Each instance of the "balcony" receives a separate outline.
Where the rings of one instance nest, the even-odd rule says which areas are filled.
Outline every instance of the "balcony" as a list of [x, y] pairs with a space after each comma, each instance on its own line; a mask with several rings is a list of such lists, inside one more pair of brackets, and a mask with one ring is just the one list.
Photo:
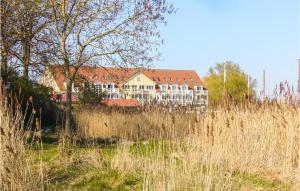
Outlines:
[[113, 88], [114, 89], [110, 88], [110, 89], [107, 88], [102, 90], [107, 93], [119, 93], [120, 92], [119, 89]]
[[160, 93], [163, 93], [171, 95], [176, 95], [174, 94], [183, 95], [187, 95], [191, 94], [192, 95], [193, 94], [193, 90], [161, 90]]
[[195, 92], [194, 90], [195, 94], [208, 95], [208, 90], [195, 90]]
[[148, 94], [156, 92], [153, 90], [147, 90], [137, 89], [135, 90], [127, 90], [127, 91], [132, 93], [133, 94]]

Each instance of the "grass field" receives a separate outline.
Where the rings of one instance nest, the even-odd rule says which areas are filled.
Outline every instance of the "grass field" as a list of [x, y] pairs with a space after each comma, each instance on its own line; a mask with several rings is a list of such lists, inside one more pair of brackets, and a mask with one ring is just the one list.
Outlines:
[[[19, 167], [19, 171], [24, 171], [31, 178], [26, 178], [27, 186], [17, 190], [160, 190], [250, 190], [297, 190], [299, 145], [299, 134], [300, 115], [299, 108], [293, 105], [266, 104], [266, 105], [252, 105], [219, 109], [202, 114], [178, 112], [171, 113], [157, 109], [152, 111], [127, 113], [115, 111], [105, 112], [94, 109], [78, 109], [74, 115], [78, 130], [73, 144], [65, 144], [58, 131], [46, 134], [41, 141], [35, 140], [19, 146], [19, 163], [24, 165]], [[30, 184], [31, 180], [39, 181], [39, 184]], [[4, 146], [0, 152], [7, 153]]]
[[[174, 152], [171, 152], [170, 144], [158, 141], [152, 142], [128, 145], [120, 147], [116, 145], [80, 147], [73, 148], [69, 156], [61, 156], [59, 152], [59, 145], [51, 144], [44, 144], [44, 149], [42, 153], [32, 148], [28, 151], [33, 158], [36, 164], [42, 164], [45, 176], [45, 189], [50, 190], [144, 190], [223, 190], [291, 190], [291, 185], [263, 174], [253, 173], [254, 174], [238, 171], [229, 171], [217, 169], [219, 167], [210, 167], [199, 164], [198, 168], [195, 168], [193, 173], [199, 177], [182, 177], [179, 173], [177, 176], [171, 172], [176, 169], [165, 169], [168, 168], [176, 168], [184, 170], [184, 162], [177, 158], [173, 159]], [[163, 161], [167, 162], [166, 166], [158, 172], [155, 172], [154, 176], [146, 175], [145, 172], [154, 167], [161, 168], [161, 161], [156, 161], [158, 156], [162, 157], [163, 154]], [[177, 181], [181, 181], [181, 185], [168, 185], [175, 177]], [[157, 150], [153, 147], [159, 146], [162, 147]], [[188, 174], [183, 172], [183, 176]], [[221, 178], [219, 181], [215, 178]], [[154, 153], [158, 151], [162, 153]], [[137, 163], [141, 163], [139, 167]]]

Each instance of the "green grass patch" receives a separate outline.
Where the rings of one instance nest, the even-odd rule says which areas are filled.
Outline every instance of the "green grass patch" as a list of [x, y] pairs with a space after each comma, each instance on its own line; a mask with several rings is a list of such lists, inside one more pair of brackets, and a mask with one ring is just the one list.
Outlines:
[[55, 177], [50, 183], [49, 190], [78, 190], [99, 191], [97, 190], [106, 191], [135, 191], [141, 190], [142, 183], [141, 182], [142, 178], [137, 174], [124, 174], [115, 170], [109, 169], [84, 168], [86, 169], [70, 167], [72, 168], [65, 169], [62, 171], [55, 172], [57, 173], [51, 176]]
[[234, 182], [238, 183], [240, 187], [247, 186], [253, 187], [254, 188], [273, 191], [274, 190], [287, 191], [291, 189], [289, 185], [278, 180], [268, 179], [267, 177], [257, 174], [242, 173], [237, 171], [235, 171], [232, 175]]
[[156, 156], [160, 156], [167, 157], [172, 153], [177, 151], [179, 147], [182, 150], [186, 149], [185, 148], [184, 143], [174, 142], [166, 140], [148, 140], [150, 141], [140, 142], [135, 143], [131, 146], [130, 147], [130, 153], [134, 156], [147, 157]]

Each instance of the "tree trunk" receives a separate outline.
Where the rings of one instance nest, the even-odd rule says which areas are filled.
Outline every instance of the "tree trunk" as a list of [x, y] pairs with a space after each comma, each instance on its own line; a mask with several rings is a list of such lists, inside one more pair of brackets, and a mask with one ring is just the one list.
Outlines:
[[2, 110], [6, 110], [6, 106], [7, 96], [6, 88], [8, 75], [8, 62], [9, 50], [12, 45], [10, 40], [11, 32], [9, 29], [8, 16], [11, 12], [12, 11], [6, 1], [0, 1], [1, 11], [0, 16], [1, 24], [0, 29], [1, 27], [0, 34], [1, 35], [0, 42], [1, 53], [0, 70], [0, 89], [1, 87], [0, 108]]
[[7, 95], [6, 90], [7, 72], [7, 68], [8, 56], [6, 43], [1, 42], [4, 43], [1, 46], [1, 55], [0, 78], [1, 98], [0, 109], [4, 111], [5, 109], [6, 111], [6, 101]]
[[30, 70], [28, 70], [30, 62], [30, 52], [31, 54], [30, 45], [30, 40], [25, 39], [25, 40], [22, 41], [22, 62], [23, 72], [23, 76], [25, 80], [28, 80], [28, 71]]
[[72, 118], [72, 86], [73, 83], [69, 75], [66, 75], [66, 111], [65, 128], [65, 134], [67, 137], [71, 137], [71, 134]]

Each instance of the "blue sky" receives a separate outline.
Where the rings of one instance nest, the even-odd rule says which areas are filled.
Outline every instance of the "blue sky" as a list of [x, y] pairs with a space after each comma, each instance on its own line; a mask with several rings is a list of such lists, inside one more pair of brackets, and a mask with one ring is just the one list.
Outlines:
[[229, 60], [239, 64], [243, 70], [249, 73], [253, 78], [257, 79], [257, 90], [261, 92], [262, 70], [266, 69], [268, 95], [270, 94], [275, 86], [281, 81], [288, 80], [295, 88], [297, 80], [297, 59], [300, 58], [300, 0], [173, 0], [173, 4], [178, 10], [175, 15], [168, 16], [168, 25], [161, 28], [162, 37], [165, 43], [161, 48], [162, 60], [156, 64], [156, 67], [163, 68], [190, 69], [195, 69], [201, 77], [207, 74], [208, 68], [218, 62]]

